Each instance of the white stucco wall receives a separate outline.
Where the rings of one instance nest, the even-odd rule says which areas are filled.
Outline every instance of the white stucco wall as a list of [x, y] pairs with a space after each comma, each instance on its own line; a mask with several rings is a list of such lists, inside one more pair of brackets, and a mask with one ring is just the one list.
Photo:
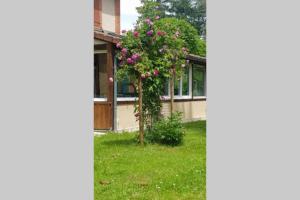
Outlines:
[[102, 0], [102, 27], [103, 29], [108, 31], [115, 32], [115, 0]]
[[[186, 122], [194, 121], [199, 120], [206, 120], [206, 101], [187, 101], [183, 102], [175, 102], [174, 105], [174, 111], [184, 112], [183, 113], [183, 121]], [[133, 131], [138, 130], [138, 121], [136, 121], [136, 119], [134, 115], [134, 105], [132, 104], [124, 104], [122, 105], [118, 105], [117, 108], [117, 127], [118, 131]], [[165, 116], [169, 116], [170, 112], [170, 103], [163, 103], [162, 108], [162, 112]]]

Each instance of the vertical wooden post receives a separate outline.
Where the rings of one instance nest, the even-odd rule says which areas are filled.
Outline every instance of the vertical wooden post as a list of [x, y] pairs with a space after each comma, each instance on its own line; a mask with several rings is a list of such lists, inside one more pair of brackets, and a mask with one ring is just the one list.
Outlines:
[[138, 101], [139, 105], [138, 109], [139, 111], [139, 136], [140, 144], [143, 145], [144, 145], [144, 127], [142, 111], [142, 91], [143, 93], [142, 88], [142, 79], [140, 75], [139, 76], [138, 83], [139, 97]]
[[172, 71], [171, 77], [170, 90], [170, 101], [171, 99], [170, 106], [170, 111], [171, 115], [173, 114], [174, 104], [174, 78], [175, 74], [173, 68]]
[[113, 115], [114, 111], [114, 103], [113, 105], [114, 97], [114, 85], [109, 80], [110, 77], [114, 78], [116, 77], [113, 77], [113, 65], [114, 60], [113, 53], [113, 45], [112, 43], [108, 43], [107, 46], [107, 64], [106, 62], [107, 72], [107, 103], [109, 107], [109, 117], [108, 115], [109, 121], [109, 125], [111, 129], [113, 126], [114, 117], [117, 117]]

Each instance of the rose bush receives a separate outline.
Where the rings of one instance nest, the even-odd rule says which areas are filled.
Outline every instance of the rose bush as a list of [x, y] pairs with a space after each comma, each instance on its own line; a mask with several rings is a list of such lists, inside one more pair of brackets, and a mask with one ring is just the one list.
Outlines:
[[132, 80], [139, 95], [139, 105], [135, 104], [135, 116], [143, 123], [140, 123], [140, 132], [143, 131], [145, 121], [147, 128], [151, 128], [152, 124], [159, 119], [161, 107], [161, 97], [164, 91], [164, 86], [170, 78], [181, 77], [182, 69], [187, 64], [186, 57], [190, 50], [186, 47], [191, 47], [193, 51], [198, 51], [194, 44], [191, 45], [190, 43], [198, 40], [187, 40], [191, 42], [185, 41], [187, 32], [181, 28], [189, 27], [181, 24], [177, 27], [176, 27], [178, 23], [172, 24], [174, 20], [172, 19], [167, 20], [159, 17], [159, 12], [157, 8], [158, 4], [154, 1], [149, 0], [144, 2], [143, 6], [137, 9], [141, 15], [137, 21], [134, 30], [122, 31], [123, 35], [122, 39], [116, 46], [118, 50], [117, 56], [119, 60], [118, 79], [122, 79], [123, 77], [127, 77]]

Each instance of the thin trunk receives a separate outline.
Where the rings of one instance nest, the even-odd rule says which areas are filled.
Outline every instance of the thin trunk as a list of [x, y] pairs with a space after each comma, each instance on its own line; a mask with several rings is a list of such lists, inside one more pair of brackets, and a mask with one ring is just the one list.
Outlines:
[[141, 75], [138, 80], [138, 87], [139, 93], [139, 97], [138, 101], [139, 105], [138, 110], [139, 108], [139, 138], [141, 145], [144, 145], [144, 125], [142, 111], [142, 84]]
[[175, 76], [174, 72], [172, 72], [170, 86], [170, 99], [171, 97], [170, 109], [171, 115], [173, 114], [174, 102], [174, 76]]

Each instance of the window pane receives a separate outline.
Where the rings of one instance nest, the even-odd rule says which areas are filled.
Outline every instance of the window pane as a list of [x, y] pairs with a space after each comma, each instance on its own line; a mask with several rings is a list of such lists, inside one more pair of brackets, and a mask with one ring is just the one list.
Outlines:
[[201, 66], [194, 65], [193, 70], [193, 88], [193, 96], [205, 96], [205, 72], [204, 68], [199, 67]]
[[137, 97], [137, 93], [136, 95], [134, 85], [128, 78], [124, 78], [123, 80], [118, 81], [117, 88], [117, 96], [120, 97]]
[[165, 82], [163, 90], [163, 96], [169, 96], [169, 80]]
[[180, 89], [179, 91], [180, 83], [180, 79], [179, 81], [176, 77], [174, 80], [174, 96], [179, 96], [180, 94]]
[[94, 97], [97, 98], [103, 98], [107, 97], [108, 82], [107, 67], [107, 54], [105, 53], [103, 54], [94, 54]]
[[189, 95], [189, 67], [186, 67], [184, 72], [182, 76], [182, 95], [185, 96]]

